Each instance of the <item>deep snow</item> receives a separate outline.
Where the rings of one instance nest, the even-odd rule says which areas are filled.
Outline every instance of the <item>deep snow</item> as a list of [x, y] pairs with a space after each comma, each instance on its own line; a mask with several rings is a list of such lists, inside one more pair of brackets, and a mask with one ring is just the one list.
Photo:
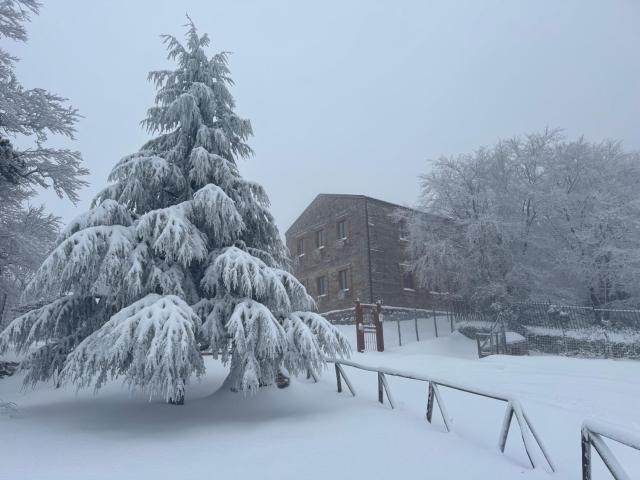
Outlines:
[[[18, 404], [18, 416], [0, 416], [0, 479], [184, 479], [213, 477], [224, 478], [386, 479], [393, 478], [476, 479], [550, 478], [546, 470], [530, 470], [516, 425], [512, 426], [505, 456], [497, 450], [497, 439], [506, 404], [445, 389], [441, 392], [453, 424], [453, 433], [445, 434], [437, 413], [433, 426], [425, 422], [426, 387], [424, 383], [388, 377], [398, 408], [378, 404], [376, 374], [344, 367], [359, 395], [353, 399], [348, 393], [337, 394], [333, 370], [328, 370], [317, 385], [299, 378], [286, 390], [264, 389], [254, 396], [221, 392], [214, 393], [224, 378], [225, 370], [208, 357], [206, 379], [189, 387], [185, 407], [171, 406], [129, 393], [118, 384], [107, 385], [97, 397], [85, 390], [76, 395], [73, 389], [53, 389], [46, 386], [22, 393], [19, 375], [0, 380], [0, 399]], [[640, 414], [636, 406], [640, 393], [640, 363], [632, 361], [577, 359], [546, 356], [516, 357], [498, 356], [476, 359], [474, 342], [456, 334], [399, 347], [388, 346], [385, 353], [352, 354], [354, 361], [432, 375], [518, 397], [546, 444], [559, 469], [554, 478], [580, 478], [580, 424], [586, 418], [596, 418], [640, 431]], [[611, 445], [632, 478], [640, 474], [640, 453], [627, 448]], [[609, 478], [595, 455], [594, 479]], [[355, 326], [341, 326], [353, 339]]]

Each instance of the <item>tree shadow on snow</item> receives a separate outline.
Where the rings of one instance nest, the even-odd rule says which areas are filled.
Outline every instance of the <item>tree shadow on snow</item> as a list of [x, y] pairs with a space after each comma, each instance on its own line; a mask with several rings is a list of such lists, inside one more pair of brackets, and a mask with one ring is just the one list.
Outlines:
[[250, 425], [252, 429], [258, 429], [273, 422], [288, 421], [325, 414], [340, 407], [335, 403], [319, 400], [320, 385], [314, 385], [303, 380], [292, 380], [290, 387], [282, 390], [272, 387], [263, 388], [253, 395], [219, 389], [221, 382], [215, 383], [207, 379], [199, 384], [195, 381], [193, 386], [187, 393], [185, 405], [181, 406], [170, 405], [159, 399], [149, 400], [140, 394], [129, 394], [125, 388], [112, 384], [96, 395], [83, 391], [75, 396], [69, 391], [50, 402], [41, 392], [30, 392], [42, 397], [39, 402], [21, 406], [21, 418], [16, 421], [36, 422], [43, 427], [80, 434], [110, 434], [121, 436], [175, 435], [179, 431], [215, 428], [217, 433], [228, 429], [232, 430], [240, 424]]

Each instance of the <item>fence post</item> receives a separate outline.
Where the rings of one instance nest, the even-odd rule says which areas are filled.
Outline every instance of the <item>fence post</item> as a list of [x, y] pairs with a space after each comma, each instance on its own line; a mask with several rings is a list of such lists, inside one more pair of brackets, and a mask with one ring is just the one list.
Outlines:
[[438, 333], [437, 320], [435, 310], [436, 309], [432, 308], [432, 312], [434, 325], [435, 335], [437, 339], [438, 337]]
[[445, 428], [447, 432], [451, 432], [451, 428], [449, 423], [448, 414], [440, 396], [438, 386], [432, 382], [429, 382], [428, 387], [428, 392], [427, 407], [426, 418], [429, 423], [432, 423], [434, 402], [435, 404], [436, 402], [440, 411]]
[[594, 315], [595, 325], [602, 327], [602, 331], [605, 339], [604, 355], [605, 359], [611, 357], [611, 343], [608, 336], [606, 329], [603, 324], [602, 316], [599, 316], [595, 307], [596, 306], [592, 306], [592, 311]]
[[6, 304], [7, 297], [7, 293], [3, 293], [1, 297], [0, 298], [0, 331], [2, 328], [3, 324], [4, 312]]
[[350, 381], [346, 375], [340, 364], [336, 362], [335, 364], [336, 370], [336, 374], [338, 389], [339, 394], [342, 390], [341, 380], [341, 376], [344, 380], [353, 397], [357, 395], [354, 388]]
[[418, 342], [420, 341], [419, 336], [418, 326], [417, 309], [414, 309], [414, 321], [415, 325], [416, 341]]
[[434, 392], [431, 381], [428, 384], [428, 392], [427, 405], [426, 418], [429, 423], [431, 423], [432, 419], [433, 406], [434, 398]]
[[582, 480], [591, 480], [591, 448], [588, 431], [584, 428], [582, 428], [581, 433], [581, 447], [582, 469]]
[[387, 399], [392, 409], [396, 408], [386, 377], [384, 373], [378, 372], [379, 386], [379, 399], [380, 403], [383, 403], [381, 393], [382, 395], [381, 386], [384, 390], [384, 393], [386, 393]]
[[398, 340], [399, 346], [402, 346], [402, 344], [401, 329], [399, 317], [396, 317], [397, 328], [398, 332]]
[[355, 311], [356, 321], [356, 326], [357, 352], [364, 352], [365, 348], [364, 339], [364, 321], [363, 308], [358, 298], [356, 301]]
[[377, 301], [373, 313], [374, 317], [374, 321], [376, 329], [376, 334], [377, 352], [384, 352], [384, 336], [382, 320], [382, 306], [380, 301]]
[[447, 315], [449, 319], [450, 323], [450, 328], [452, 334], [454, 331], [454, 327], [453, 314], [448, 309], [447, 311]]
[[508, 436], [509, 430], [513, 416], [513, 409], [511, 403], [509, 402], [505, 411], [505, 414], [499, 437], [499, 447], [502, 453], [504, 453], [505, 448]]

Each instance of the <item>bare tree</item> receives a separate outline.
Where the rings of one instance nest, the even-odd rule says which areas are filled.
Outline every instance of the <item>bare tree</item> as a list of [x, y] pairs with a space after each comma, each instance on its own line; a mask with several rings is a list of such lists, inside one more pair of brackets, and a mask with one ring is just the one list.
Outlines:
[[[60, 135], [73, 139], [75, 125], [79, 118], [76, 109], [66, 105], [66, 99], [40, 88], [26, 89], [18, 81], [15, 71], [16, 58], [0, 48], [0, 295], [5, 294], [15, 301], [19, 291], [53, 244], [58, 228], [58, 219], [39, 207], [29, 206], [29, 202], [36, 194], [38, 189], [51, 188], [61, 197], [66, 197], [75, 203], [78, 199], [78, 190], [87, 183], [80, 178], [89, 172], [81, 166], [81, 153], [63, 148], [53, 148], [46, 145], [49, 135]], [[0, 38], [22, 42], [28, 40], [25, 25], [33, 15], [39, 13], [40, 3], [34, 0], [2, 0], [0, 4]], [[18, 138], [21, 145], [28, 145], [23, 149], [15, 148], [11, 142]]]
[[598, 304], [616, 302], [637, 303], [640, 259], [637, 253], [640, 242], [640, 195], [635, 187], [640, 176], [639, 154], [624, 152], [620, 144], [608, 141], [596, 144], [584, 140], [566, 141], [559, 130], [547, 130], [541, 133], [499, 142], [495, 146], [454, 158], [443, 158], [434, 163], [432, 171], [421, 177], [421, 207], [451, 220], [447, 230], [421, 224], [419, 219], [414, 219], [410, 244], [418, 277], [423, 284], [435, 278], [445, 279], [452, 290], [482, 305], [509, 299], [538, 299]]

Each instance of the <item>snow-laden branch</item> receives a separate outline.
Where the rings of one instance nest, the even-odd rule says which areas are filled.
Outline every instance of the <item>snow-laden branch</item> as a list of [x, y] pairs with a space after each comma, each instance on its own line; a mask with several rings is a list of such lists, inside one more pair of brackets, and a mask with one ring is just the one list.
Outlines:
[[225, 383], [230, 388], [247, 392], [255, 392], [260, 386], [273, 384], [283, 359], [287, 345], [287, 339], [284, 329], [268, 308], [260, 303], [252, 300], [247, 299], [237, 304], [226, 326], [233, 343], [234, 349], [231, 360], [231, 371]]
[[240, 297], [252, 298], [267, 303], [275, 309], [286, 311], [291, 309], [291, 302], [287, 290], [281, 281], [281, 277], [273, 269], [268, 267], [265, 263], [237, 247], [229, 247], [219, 252], [211, 252], [212, 261], [205, 271], [201, 284], [204, 290], [213, 294], [220, 291], [231, 293]]
[[196, 332], [200, 325], [200, 319], [186, 303], [178, 297], [150, 294], [117, 313], [101, 328], [89, 336], [70, 354], [62, 373], [63, 378], [69, 378], [80, 387], [88, 387], [96, 376], [95, 389], [99, 389], [109, 377], [122, 376], [129, 385], [140, 388], [151, 397], [159, 396], [167, 400], [177, 400], [183, 397], [189, 378], [194, 374], [198, 376], [204, 372], [204, 365], [195, 340]]

